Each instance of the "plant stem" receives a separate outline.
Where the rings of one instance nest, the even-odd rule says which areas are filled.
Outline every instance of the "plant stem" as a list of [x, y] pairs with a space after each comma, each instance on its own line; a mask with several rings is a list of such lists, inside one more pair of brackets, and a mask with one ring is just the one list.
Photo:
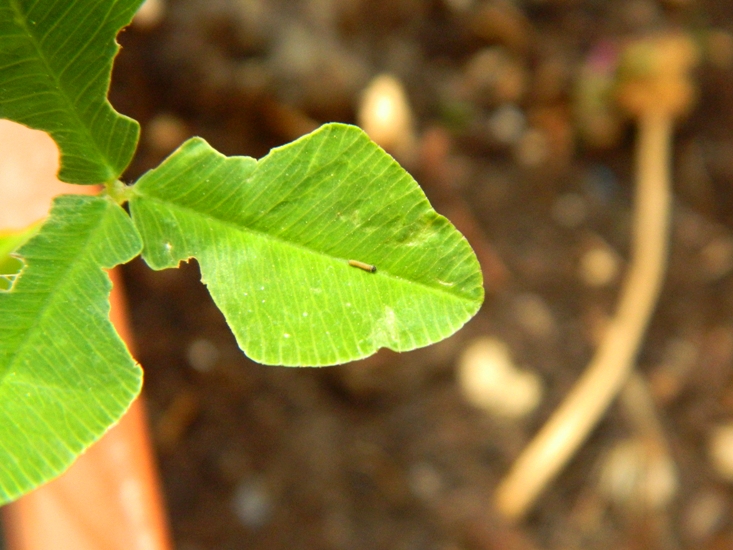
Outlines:
[[122, 205], [127, 202], [133, 196], [132, 187], [125, 184], [119, 180], [115, 180], [105, 184], [105, 191], [117, 204]]
[[637, 174], [636, 206], [634, 214], [631, 262], [617, 311], [591, 363], [565, 400], [516, 461], [509, 473], [497, 488], [495, 499], [497, 509], [510, 520], [520, 520], [546, 486], [559, 472], [587, 437], [625, 383], [633, 367], [639, 346], [660, 291], [666, 266], [671, 197], [670, 186], [670, 157], [672, 118], [666, 111], [656, 110], [639, 116], [639, 131], [636, 154]]

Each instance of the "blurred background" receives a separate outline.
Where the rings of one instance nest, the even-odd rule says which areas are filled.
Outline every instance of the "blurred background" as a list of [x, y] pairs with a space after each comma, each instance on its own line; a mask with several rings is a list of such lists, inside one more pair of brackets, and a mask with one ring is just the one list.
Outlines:
[[[124, 269], [152, 424], [175, 539], [178, 550], [376, 549], [423, 550], [538, 549], [720, 549], [733, 547], [733, 233], [733, 3], [701, 0], [148, 0], [135, 22], [117, 38], [123, 47], [113, 70], [112, 105], [142, 123], [141, 148], [124, 178], [132, 182], [192, 135], [200, 135], [225, 154], [258, 157], [328, 121], [359, 122], [413, 174], [437, 211], [448, 217], [470, 240], [483, 266], [487, 296], [483, 309], [462, 331], [438, 345], [404, 354], [382, 352], [367, 360], [329, 369], [266, 368], [246, 359], [200, 281], [195, 261], [178, 269], [152, 273], [139, 258]], [[630, 391], [613, 404], [597, 429], [520, 523], [509, 525], [493, 509], [494, 490], [519, 454], [583, 372], [614, 309], [628, 259], [634, 178], [634, 127], [613, 99], [617, 63], [629, 40], [661, 33], [683, 36], [696, 51], [697, 104], [676, 127], [673, 158], [674, 199], [669, 266], [664, 289], [638, 359], [640, 398]]]

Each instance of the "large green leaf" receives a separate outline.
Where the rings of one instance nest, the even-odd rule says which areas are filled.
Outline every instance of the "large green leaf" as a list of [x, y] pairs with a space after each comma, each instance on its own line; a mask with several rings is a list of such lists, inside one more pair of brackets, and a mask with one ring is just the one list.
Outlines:
[[118, 114], [107, 101], [112, 61], [119, 48], [114, 38], [120, 29], [128, 23], [143, 0], [0, 0], [0, 116], [50, 133], [61, 149], [60, 179], [72, 183], [102, 183], [116, 180], [131, 160], [138, 139], [139, 129], [137, 122]]
[[107, 198], [82, 196], [62, 196], [56, 200], [49, 219], [38, 234], [18, 251], [26, 265], [10, 292], [0, 291], [0, 465], [0, 503], [11, 499], [58, 474], [120, 417], [140, 390], [141, 373], [109, 321], [109, 292], [112, 284], [104, 270], [134, 257], [142, 246], [130, 219], [123, 209]]
[[[433, 210], [416, 182], [389, 156], [356, 127], [332, 123], [288, 145], [275, 149], [259, 162], [249, 157], [223, 157], [198, 137], [188, 141], [158, 168], [144, 175], [134, 187], [130, 211], [144, 241], [143, 257], [154, 270], [173, 267], [193, 256], [200, 262], [202, 277], [246, 354], [264, 364], [327, 366], [367, 356], [383, 346], [400, 352], [433, 343], [457, 331], [478, 309], [484, 297], [479, 263], [467, 242], [447, 220]], [[375, 274], [349, 265], [349, 259], [376, 265]]]

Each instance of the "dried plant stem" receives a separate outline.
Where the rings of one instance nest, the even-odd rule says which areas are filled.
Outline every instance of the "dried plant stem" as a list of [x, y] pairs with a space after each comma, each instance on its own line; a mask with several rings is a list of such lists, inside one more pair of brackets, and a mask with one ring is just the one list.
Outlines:
[[495, 497], [496, 508], [509, 519], [518, 520], [526, 513], [546, 486], [559, 472], [587, 437], [625, 383], [633, 367], [638, 349], [659, 294], [666, 266], [671, 197], [669, 171], [672, 119], [668, 112], [656, 111], [639, 116], [639, 132], [637, 144], [637, 183], [631, 261], [615, 317], [610, 322], [601, 344], [586, 371], [557, 410], [516, 461], [509, 473], [498, 487]]

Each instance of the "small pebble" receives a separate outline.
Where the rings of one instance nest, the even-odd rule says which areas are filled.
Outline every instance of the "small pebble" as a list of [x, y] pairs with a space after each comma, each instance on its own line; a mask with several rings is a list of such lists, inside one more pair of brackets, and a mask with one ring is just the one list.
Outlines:
[[513, 104], [504, 104], [497, 109], [490, 117], [488, 121], [489, 129], [493, 137], [499, 142], [503, 144], [509, 145], [517, 143], [522, 136], [526, 126], [526, 117], [520, 108]]
[[607, 286], [614, 282], [619, 274], [620, 264], [618, 257], [609, 246], [602, 244], [596, 244], [583, 254], [580, 260], [579, 269], [579, 278], [589, 287], [599, 288]]
[[168, 154], [176, 148], [191, 135], [183, 120], [171, 114], [162, 113], [154, 117], [148, 124], [146, 131], [147, 141], [153, 149], [162, 154]]
[[508, 346], [503, 341], [492, 338], [484, 337], [473, 342], [464, 351], [459, 359], [458, 368], [458, 382], [464, 397], [471, 405], [496, 415], [508, 418], [521, 418], [535, 409], [541, 400], [543, 390], [540, 378], [534, 373], [517, 369], [511, 358]]
[[710, 434], [708, 440], [708, 456], [713, 468], [720, 478], [728, 482], [733, 482], [733, 422], [715, 427]]
[[671, 502], [677, 492], [679, 484], [677, 470], [669, 455], [652, 444], [640, 439], [629, 439], [616, 444], [606, 456], [601, 470], [600, 490], [609, 500], [619, 506], [639, 512], [664, 508]]
[[318, 38], [306, 26], [296, 23], [291, 23], [282, 26], [279, 30], [279, 35], [275, 44], [275, 48], [271, 55], [270, 64], [271, 70], [275, 75], [297, 80], [302, 79], [315, 71], [320, 61], [319, 56], [323, 54], [319, 47]]
[[516, 297], [513, 304], [513, 312], [516, 319], [525, 331], [533, 338], [542, 338], [546, 339], [552, 336], [556, 333], [556, 323], [553, 315], [550, 309], [544, 300], [538, 295], [529, 293], [525, 293]]
[[425, 462], [420, 462], [411, 466], [408, 471], [408, 482], [411, 492], [420, 499], [426, 501], [433, 501], [438, 497], [443, 487], [443, 482], [439, 473], [434, 466]]
[[165, 16], [166, 7], [165, 0], [145, 0], [138, 10], [133, 19], [132, 24], [137, 28], [143, 30], [151, 30], [158, 26]]
[[232, 507], [236, 516], [243, 525], [251, 529], [257, 529], [262, 527], [270, 521], [273, 511], [273, 506], [272, 497], [264, 480], [257, 478], [244, 479], [236, 488], [232, 500]]
[[384, 149], [403, 159], [413, 157], [416, 139], [414, 132], [412, 110], [404, 87], [399, 79], [392, 75], [383, 74], [374, 78], [363, 93], [358, 111], [359, 125], [370, 137], [374, 141]]
[[190, 366], [199, 372], [208, 372], [212, 370], [219, 358], [220, 352], [217, 346], [209, 340], [203, 338], [199, 338], [191, 342], [188, 347], [186, 353], [187, 360]]

